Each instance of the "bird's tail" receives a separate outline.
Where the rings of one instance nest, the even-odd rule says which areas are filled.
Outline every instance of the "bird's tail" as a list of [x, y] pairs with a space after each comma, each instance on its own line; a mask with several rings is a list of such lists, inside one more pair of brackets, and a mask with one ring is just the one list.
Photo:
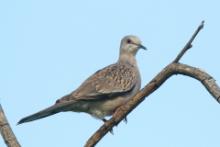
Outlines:
[[23, 123], [32, 121], [43, 118], [48, 116], [53, 115], [60, 112], [65, 111], [69, 110], [67, 109], [71, 107], [71, 105], [75, 103], [77, 101], [69, 101], [67, 102], [57, 103], [52, 106], [49, 107], [36, 113], [26, 117], [22, 118], [17, 124], [18, 125]]

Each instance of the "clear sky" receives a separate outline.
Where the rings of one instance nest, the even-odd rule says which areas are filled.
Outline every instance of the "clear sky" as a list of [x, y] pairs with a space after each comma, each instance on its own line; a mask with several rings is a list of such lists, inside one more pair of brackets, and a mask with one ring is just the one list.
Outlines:
[[[68, 0], [17, 0], [5, 1], [1, 0], [0, 5], [0, 66], [1, 70], [0, 83], [0, 101], [11, 125], [18, 139], [23, 147], [44, 147], [48, 146], [59, 147], [78, 147], [83, 146], [88, 138], [101, 126], [102, 122], [82, 113], [62, 113], [37, 121], [16, 126], [17, 121], [24, 116], [31, 114], [53, 104], [60, 97], [72, 91], [80, 85], [86, 78], [97, 70], [116, 61], [118, 57], [120, 40], [124, 35], [133, 34], [139, 36], [149, 51], [139, 51], [137, 58], [142, 77], [142, 87], [150, 80], [165, 66], [172, 61], [177, 54], [202, 20], [206, 21], [205, 26], [193, 44], [193, 48], [187, 52], [181, 62], [203, 69], [213, 76], [220, 85], [220, 63], [219, 58], [220, 50], [220, 21], [219, 17], [220, 11], [220, 2], [216, 0], [203, 1], [199, 0], [190, 1], [154, 0], [115, 0], [107, 1], [95, 0], [91, 1], [87, 0], [76, 1]], [[170, 79], [135, 109], [128, 117], [128, 123], [120, 123], [114, 130], [114, 135], [108, 134], [98, 143], [98, 147], [126, 146], [175, 147], [219, 147], [220, 121], [220, 106], [199, 82], [188, 77], [178, 75]], [[0, 147], [6, 146], [0, 137]]]

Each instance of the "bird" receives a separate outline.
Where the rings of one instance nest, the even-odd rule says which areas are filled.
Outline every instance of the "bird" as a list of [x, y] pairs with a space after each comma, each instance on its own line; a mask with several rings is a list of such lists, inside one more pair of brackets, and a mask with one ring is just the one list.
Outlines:
[[136, 36], [132, 35], [128, 35], [122, 38], [120, 46], [119, 58], [116, 62], [97, 71], [83, 82], [77, 89], [70, 93], [64, 96], [59, 99], [51, 106], [38, 112], [28, 116], [21, 119], [17, 124], [20, 124], [44, 118], [55, 114], [61, 112], [73, 111], [74, 112], [82, 112], [90, 114], [91, 116], [101, 120], [106, 121], [105, 117], [113, 115], [117, 108], [124, 104], [140, 90], [141, 84], [141, 77], [135, 56], [140, 48], [146, 50], [146, 47], [142, 45], [141, 40]]

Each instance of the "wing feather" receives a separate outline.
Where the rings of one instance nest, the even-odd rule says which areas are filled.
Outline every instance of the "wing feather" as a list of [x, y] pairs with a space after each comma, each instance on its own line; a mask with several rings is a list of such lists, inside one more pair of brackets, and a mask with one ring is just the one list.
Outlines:
[[108, 66], [100, 70], [95, 73], [82, 83], [82, 85], [71, 94], [73, 96], [70, 98], [74, 98], [74, 100], [87, 100], [96, 99], [104, 97], [108, 97], [111, 95], [117, 94], [121, 94], [125, 93], [129, 91], [134, 87], [137, 82], [138, 77], [137, 68], [132, 65], [128, 63], [117, 63]]

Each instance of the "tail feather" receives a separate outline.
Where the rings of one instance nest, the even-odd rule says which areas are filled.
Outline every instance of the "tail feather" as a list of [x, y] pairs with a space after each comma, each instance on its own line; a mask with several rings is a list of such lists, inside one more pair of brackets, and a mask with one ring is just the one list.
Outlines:
[[70, 101], [66, 102], [58, 103], [45, 109], [38, 112], [29, 116], [23, 118], [16, 124], [18, 125], [23, 123], [32, 121], [43, 118], [48, 116], [53, 115], [60, 112], [65, 111], [69, 110], [68, 109], [68, 107], [69, 107], [77, 101]]

